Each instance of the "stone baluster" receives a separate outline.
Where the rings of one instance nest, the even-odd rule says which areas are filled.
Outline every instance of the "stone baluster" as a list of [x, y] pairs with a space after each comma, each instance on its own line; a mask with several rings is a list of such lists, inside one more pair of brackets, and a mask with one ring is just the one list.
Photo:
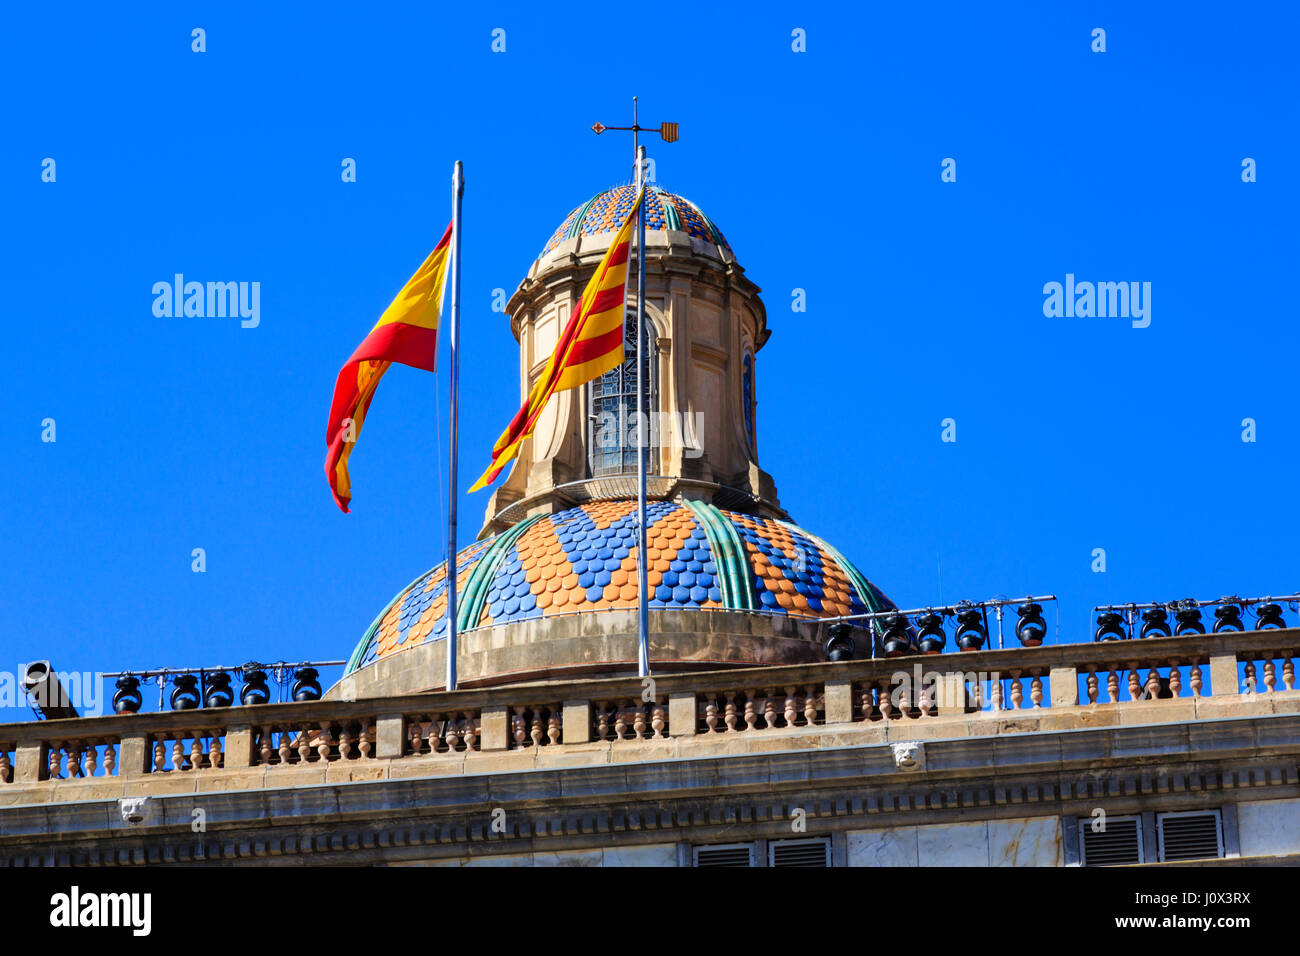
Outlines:
[[527, 725], [524, 716], [524, 708], [520, 706], [515, 706], [512, 718], [512, 735], [515, 741], [516, 747], [521, 748], [525, 746], [525, 742], [527, 738]]
[[729, 691], [725, 696], [726, 703], [724, 719], [727, 726], [727, 732], [736, 732], [739, 718], [736, 701], [738, 694]]
[[1015, 710], [1021, 709], [1023, 700], [1023, 688], [1021, 680], [1021, 673], [1018, 670], [1010, 675], [1010, 698], [1011, 704], [1010, 709]]
[[534, 747], [541, 746], [544, 733], [542, 717], [542, 709], [540, 705], [532, 709], [533, 718], [531, 723], [530, 736]]
[[766, 729], [775, 729], [778, 716], [776, 707], [775, 688], [764, 688], [763, 718]]
[[1098, 678], [1095, 671], [1089, 671], [1086, 683], [1089, 704], [1096, 704], [1098, 701], [1099, 693]]
[[270, 728], [262, 728], [259, 732], [259, 751], [260, 763], [265, 766], [270, 764], [273, 752], [272, 743], [272, 733]]
[[213, 731], [209, 739], [209, 768], [216, 769], [222, 766], [222, 762], [221, 739], [217, 731]]
[[608, 739], [609, 729], [609, 715], [607, 709], [609, 705], [606, 701], [598, 701], [596, 705], [596, 739], [603, 741]]
[[1288, 656], [1284, 658], [1283, 669], [1283, 678], [1284, 688], [1289, 691], [1294, 689], [1295, 675], [1294, 663], [1288, 651]]
[[971, 683], [972, 701], [973, 707], [975, 712], [981, 712], [984, 708], [984, 695], [983, 682], [977, 679]]
[[810, 687], [804, 702], [804, 710], [805, 722], [807, 726], [812, 726], [816, 725], [818, 709], [818, 696], [815, 690]]
[[341, 760], [348, 760], [352, 751], [352, 739], [348, 725], [344, 724], [340, 731], [339, 742], [339, 751]]
[[478, 724], [472, 716], [467, 715], [461, 726], [461, 736], [465, 743], [465, 749], [468, 751], [474, 751], [478, 750]]
[[153, 754], [153, 772], [162, 772], [165, 770], [166, 756], [164, 743], [159, 739], [154, 741]]
[[[560, 705], [558, 704], [551, 711], [547, 729], [547, 735], [551, 745], [559, 744], [562, 732], [561, 713]], [[642, 730], [644, 725], [642, 715]]]
[[1171, 664], [1169, 678], [1169, 688], [1171, 693], [1174, 698], [1178, 698], [1181, 694], [1182, 684], [1182, 680], [1179, 666], [1176, 662]]
[[1000, 678], [991, 682], [990, 687], [992, 709], [995, 711], [1001, 711], [1004, 707], [1004, 694], [1002, 680]]
[[616, 740], [622, 740], [626, 738], [627, 720], [627, 709], [620, 703], [616, 705], [617, 709], [615, 713], [614, 736]]
[[189, 769], [186, 765], [184, 751], [182, 741], [177, 737], [173, 742], [171, 755], [172, 763], [172, 769], [179, 771]]
[[717, 726], [719, 717], [717, 704], [715, 699], [709, 697], [705, 707], [705, 720], [709, 733], [714, 733], [718, 732]]
[[636, 706], [633, 711], [633, 728], [637, 739], [641, 740], [645, 739], [647, 726], [644, 707]]
[[1134, 666], [1129, 668], [1128, 677], [1128, 689], [1131, 701], [1137, 701], [1141, 699], [1142, 691], [1138, 675], [1137, 667]]
[[925, 718], [932, 716], [934, 707], [933, 706], [934, 691], [933, 686], [923, 680], [919, 689], [919, 699], [918, 703], [921, 716]]
[[50, 746], [48, 760], [48, 775], [49, 779], [61, 779], [62, 775], [62, 745], [55, 744]]
[[1190, 672], [1190, 684], [1192, 691], [1194, 697], [1201, 697], [1203, 685], [1202, 678], [1202, 673], [1198, 663], [1193, 663]]
[[666, 724], [666, 711], [662, 704], [655, 703], [652, 709], [650, 722], [654, 738], [663, 739], [666, 735], [664, 731]]
[[1245, 693], [1252, 694], [1258, 691], [1256, 680], [1256, 668], [1253, 661], [1249, 661], [1245, 663], [1244, 672], [1245, 678], [1244, 683]]
[[1156, 668], [1152, 667], [1149, 671], [1145, 687], [1146, 699], [1151, 700], [1157, 700], [1160, 690], [1160, 677]]
[[198, 770], [203, 767], [204, 761], [201, 739], [197, 731], [191, 741], [190, 763], [191, 769]]
[[104, 762], [105, 776], [113, 776], [116, 768], [116, 746], [112, 741], [105, 743]]
[[898, 710], [901, 717], [908, 718], [912, 717], [912, 710], [913, 704], [910, 679], [904, 678], [899, 687], [898, 700]]
[[363, 719], [360, 730], [359, 741], [359, 751], [360, 759], [367, 760], [371, 758], [373, 745], [374, 734], [373, 727]]
[[797, 706], [797, 701], [795, 696], [796, 688], [792, 686], [785, 688], [786, 695], [784, 705], [784, 719], [786, 727], [794, 727], [796, 724]]
[[874, 692], [870, 683], [865, 683], [860, 691], [859, 700], [860, 712], [864, 721], [869, 721], [873, 719], [875, 711], [874, 696]]
[[423, 750], [422, 724], [421, 720], [417, 719], [410, 722], [409, 730], [410, 744], [410, 751], [412, 755], [419, 755]]
[[448, 721], [446, 725], [447, 751], [454, 752], [460, 750], [461, 740], [460, 726], [455, 718], [457, 714], [453, 713], [448, 716]]
[[1032, 708], [1036, 709], [1041, 708], [1043, 697], [1043, 687], [1041, 674], [1036, 672], [1032, 676], [1030, 687], [1030, 696]]
[[289, 764], [292, 752], [291, 739], [291, 733], [285, 729], [281, 729], [279, 733], [279, 739], [278, 752], [280, 761], [280, 765], [284, 766]]
[[878, 697], [879, 699], [879, 709], [884, 720], [890, 720], [894, 711], [894, 704], [891, 695], [888, 681], [882, 679], [879, 683]]
[[320, 761], [327, 763], [330, 757], [333, 741], [331, 731], [328, 723], [323, 723], [320, 728], [315, 749]]
[[305, 725], [298, 730], [296, 738], [296, 747], [299, 757], [299, 764], [303, 765], [309, 762], [311, 753], [311, 748], [307, 726]]
[[1108, 698], [1110, 703], [1117, 703], [1119, 700], [1119, 679], [1118, 674], [1115, 670], [1111, 670], [1108, 674], [1107, 679], [1107, 688]]
[[1272, 658], [1267, 658], [1264, 662], [1264, 683], [1269, 693], [1275, 692], [1276, 684], [1276, 675], [1275, 664]]
[[11, 760], [8, 751], [4, 749], [0, 749], [0, 784], [11, 783]]
[[757, 730], [756, 726], [758, 718], [755, 697], [756, 692], [753, 689], [745, 691], [746, 700], [744, 710], [745, 729], [749, 731]]
[[98, 744], [92, 740], [85, 743], [85, 752], [86, 768], [85, 775], [88, 777], [94, 777], [98, 768]]

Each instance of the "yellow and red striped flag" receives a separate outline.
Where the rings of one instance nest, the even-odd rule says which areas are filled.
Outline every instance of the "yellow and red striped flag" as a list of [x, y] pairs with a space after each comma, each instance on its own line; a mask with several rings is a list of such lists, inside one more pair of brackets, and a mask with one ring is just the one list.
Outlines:
[[583, 384], [620, 365], [624, 360], [624, 339], [623, 322], [626, 293], [625, 289], [632, 228], [641, 205], [639, 193], [632, 211], [616, 235], [577, 303], [552, 354], [522, 406], [494, 446], [491, 464], [469, 492], [474, 492], [492, 483], [503, 468], [517, 457], [523, 441], [531, 435], [546, 404], [556, 392]]
[[325, 470], [336, 503], [346, 513], [351, 499], [351, 486], [347, 463], [380, 380], [393, 362], [429, 371], [436, 371], [437, 332], [450, 256], [452, 227], [450, 223], [442, 238], [416, 272], [407, 282], [339, 373], [334, 391], [327, 429], [327, 455]]

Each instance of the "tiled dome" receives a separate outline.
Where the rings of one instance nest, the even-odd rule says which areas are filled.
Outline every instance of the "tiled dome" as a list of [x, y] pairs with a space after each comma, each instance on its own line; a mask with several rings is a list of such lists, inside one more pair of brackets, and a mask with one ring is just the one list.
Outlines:
[[[721, 510], [707, 503], [654, 501], [647, 504], [648, 529], [647, 548], [650, 608], [724, 609], [762, 612], [814, 619], [892, 608], [893, 604], [829, 544], [790, 523]], [[636, 501], [616, 500], [582, 505], [553, 515], [529, 517], [502, 533], [463, 549], [458, 556], [458, 625], [462, 630], [572, 613], [635, 608], [637, 595]], [[446, 564], [438, 566], [401, 591], [368, 629], [349, 662], [348, 673], [388, 655], [446, 636]]]
[[[584, 204], [573, 209], [551, 236], [540, 254], [544, 257], [566, 239], [580, 236], [589, 236], [618, 230], [631, 212], [637, 195], [634, 185], [624, 185], [600, 193]], [[652, 183], [648, 188], [646, 199], [646, 230], [677, 230], [715, 244], [731, 256], [731, 249], [723, 235], [698, 207], [683, 197], [668, 192]]]

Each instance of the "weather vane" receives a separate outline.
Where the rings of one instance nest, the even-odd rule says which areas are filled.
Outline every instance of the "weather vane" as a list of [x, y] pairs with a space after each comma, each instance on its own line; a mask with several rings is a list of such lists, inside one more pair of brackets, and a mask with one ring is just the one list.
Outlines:
[[617, 126], [613, 127], [607, 126], [597, 122], [591, 128], [598, 136], [607, 130], [633, 131], [634, 135], [634, 155], [637, 155], [639, 132], [644, 131], [657, 131], [663, 140], [668, 143], [674, 142], [678, 139], [679, 131], [678, 124], [674, 122], [664, 122], [658, 127], [644, 127], [639, 125], [637, 110], [637, 97], [633, 97], [633, 125], [626, 127]]

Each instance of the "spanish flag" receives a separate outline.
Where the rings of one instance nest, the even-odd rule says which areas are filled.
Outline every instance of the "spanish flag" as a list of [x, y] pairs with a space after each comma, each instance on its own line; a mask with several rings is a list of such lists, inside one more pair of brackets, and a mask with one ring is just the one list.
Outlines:
[[327, 429], [327, 455], [325, 470], [336, 503], [346, 513], [351, 499], [351, 488], [347, 463], [380, 380], [393, 362], [429, 371], [436, 371], [437, 332], [450, 256], [452, 227], [450, 223], [441, 240], [387, 308], [377, 323], [340, 371], [336, 382]]
[[530, 391], [527, 399], [494, 445], [491, 464], [469, 492], [474, 492], [492, 483], [503, 468], [518, 456], [522, 442], [530, 436], [545, 405], [556, 392], [583, 384], [618, 366], [624, 361], [623, 326], [626, 293], [625, 289], [632, 228], [642, 203], [639, 193], [632, 212], [621, 227], [574, 308], [553, 353]]

